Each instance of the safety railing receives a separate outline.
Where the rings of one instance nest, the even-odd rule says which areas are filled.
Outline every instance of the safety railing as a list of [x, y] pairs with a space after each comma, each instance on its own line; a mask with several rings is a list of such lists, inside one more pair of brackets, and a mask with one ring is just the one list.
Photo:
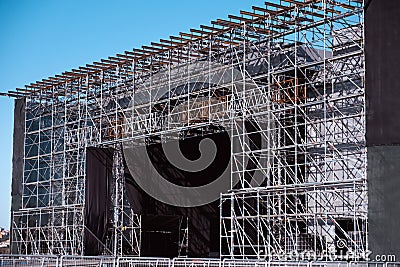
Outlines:
[[220, 259], [202, 258], [175, 258], [170, 262], [172, 263], [171, 267], [218, 267], [222, 266], [221, 261]]
[[22, 266], [45, 267], [43, 266], [50, 267], [56, 267], [60, 266], [59, 263], [59, 257], [55, 256], [47, 255], [0, 255], [0, 266]]
[[68, 256], [61, 256], [60, 259], [60, 267], [87, 267], [85, 266], [95, 267], [99, 266], [100, 267], [112, 267], [116, 266], [116, 258], [114, 257], [110, 257], [104, 256], [100, 257], [94, 256], [70, 256], [66, 255]]
[[172, 266], [171, 264], [171, 260], [168, 258], [148, 258], [128, 257], [118, 257], [116, 261], [116, 266], [121, 267], [168, 267]]
[[51, 255], [0, 255], [0, 266], [22, 266], [45, 267], [84, 267], [88, 266], [93, 267], [400, 267], [400, 262], [354, 262], [332, 261], [264, 261], [260, 260], [230, 259], [194, 258], [176, 258], [172, 259], [166, 258], [117, 257], [103, 256], [61, 256], [59, 257]]

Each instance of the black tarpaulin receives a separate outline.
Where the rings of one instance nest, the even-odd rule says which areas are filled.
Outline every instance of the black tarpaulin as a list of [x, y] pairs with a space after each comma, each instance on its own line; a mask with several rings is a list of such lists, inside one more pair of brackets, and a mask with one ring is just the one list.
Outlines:
[[84, 255], [91, 256], [103, 254], [102, 253], [105, 248], [106, 235], [111, 216], [110, 212], [111, 204], [111, 192], [113, 157], [113, 149], [109, 148], [97, 148], [89, 147], [86, 151], [86, 171], [85, 194], [85, 219], [84, 242]]
[[400, 51], [399, 47], [400, 41], [400, 22], [399, 18], [400, 2], [391, 0], [376, 0], [374, 1], [368, 1], [365, 22], [365, 36], [366, 82], [365, 86], [366, 102], [367, 107], [366, 110], [366, 141], [368, 147], [378, 145], [400, 145], [400, 105], [398, 104], [400, 97], [400, 70], [399, 66], [400, 58]]
[[[24, 162], [24, 143], [25, 121], [25, 112], [26, 102], [25, 98], [15, 99], [14, 114], [14, 124], [13, 147], [12, 170], [12, 177], [11, 200], [11, 214], [21, 208], [22, 198], [22, 193]], [[18, 253], [16, 243], [13, 242], [13, 235], [10, 235], [11, 241], [11, 253]], [[11, 223], [10, 229], [12, 234], [13, 223]], [[19, 221], [14, 221], [15, 224], [19, 225]]]
[[400, 70], [399, 66], [400, 58], [400, 1], [392, 0], [370, 0], [366, 2], [365, 19], [365, 42], [366, 80], [365, 84], [366, 104], [366, 124], [367, 162], [368, 200], [368, 247], [371, 253], [370, 258], [374, 258], [378, 255], [393, 255], [397, 260], [400, 256], [400, 233], [399, 228], [400, 212], [400, 145], [400, 107], [398, 103], [400, 98]]
[[[178, 169], [169, 162], [165, 155], [161, 144], [152, 144], [140, 149], [141, 152], [146, 153], [153, 164], [150, 169], [144, 164], [137, 164], [136, 168], [125, 173], [127, 195], [132, 208], [137, 212], [142, 214], [142, 218], [147, 218], [142, 221], [142, 255], [149, 256], [157, 256], [174, 257], [178, 256], [178, 250], [172, 229], [179, 229], [179, 221], [172, 218], [187, 218], [188, 222], [188, 251], [189, 257], [206, 257], [219, 252], [219, 214], [218, 201], [202, 206], [189, 208], [172, 206], [161, 202], [151, 197], [145, 193], [139, 188], [134, 180], [134, 176], [140, 176], [142, 180], [154, 173], [154, 168], [165, 179], [177, 185], [191, 187], [204, 185], [209, 183], [220, 176], [229, 164], [231, 152], [230, 139], [226, 132], [216, 133], [192, 137], [181, 140], [179, 145], [182, 153], [187, 159], [194, 160], [200, 157], [199, 144], [203, 138], [210, 138], [217, 146], [217, 154], [212, 164], [202, 171], [195, 173], [188, 172]], [[166, 221], [170, 230], [165, 231]], [[173, 250], [163, 249], [167, 246]], [[168, 146], [168, 143], [163, 145]]]
[[199, 149], [199, 144], [203, 139], [208, 138], [212, 140], [217, 147], [216, 149], [217, 153], [212, 163], [203, 170], [196, 172], [190, 172], [179, 169], [169, 162], [165, 155], [163, 146], [168, 148], [170, 143], [160, 144], [151, 144], [146, 147], [147, 154], [152, 163], [152, 165], [163, 178], [177, 185], [192, 187], [205, 185], [210, 183], [222, 175], [229, 164], [231, 152], [230, 151], [230, 139], [227, 132], [221, 132], [219, 133], [209, 134], [201, 136], [190, 137], [179, 141], [179, 148], [184, 157], [190, 160], [197, 160], [201, 155]]
[[171, 216], [161, 215], [144, 215], [140, 218], [142, 219], [141, 224], [142, 225], [141, 232], [142, 243], [141, 244], [141, 256], [152, 256], [157, 255], [157, 257], [168, 257], [172, 258], [177, 256], [177, 252], [179, 248], [180, 238], [180, 226], [184, 218], [179, 216], [169, 215]]

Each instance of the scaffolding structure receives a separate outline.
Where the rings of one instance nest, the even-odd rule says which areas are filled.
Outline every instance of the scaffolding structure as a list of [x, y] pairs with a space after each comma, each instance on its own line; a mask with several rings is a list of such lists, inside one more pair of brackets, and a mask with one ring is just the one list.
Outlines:
[[[122, 142], [135, 140], [138, 145], [179, 139], [227, 130], [231, 138], [231, 189], [221, 195], [220, 234], [221, 247], [220, 254], [222, 258], [262, 258], [279, 259], [280, 255], [309, 252], [319, 256], [346, 253], [357, 259], [364, 258], [368, 250], [364, 73], [364, 4], [362, 0], [277, 0], [268, 2], [262, 7], [253, 6], [251, 11], [241, 11], [239, 16], [230, 15], [228, 20], [218, 19], [200, 27], [159, 42], [96, 62], [26, 86], [6, 95], [26, 99], [25, 149], [22, 208], [12, 215], [12, 241], [20, 254], [83, 254], [84, 211], [85, 203], [85, 151], [88, 146], [115, 148], [114, 167], [113, 221], [109, 241], [105, 246], [105, 253], [113, 255], [140, 255], [141, 218], [130, 209], [124, 190], [122, 174]], [[188, 246], [182, 238], [182, 249]], [[189, 229], [185, 228], [182, 233], [187, 236]]]

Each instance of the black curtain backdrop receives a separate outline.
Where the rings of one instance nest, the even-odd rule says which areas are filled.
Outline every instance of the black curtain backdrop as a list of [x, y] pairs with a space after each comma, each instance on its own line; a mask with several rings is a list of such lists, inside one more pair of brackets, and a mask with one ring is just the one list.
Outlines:
[[113, 159], [113, 148], [97, 148], [89, 147], [86, 151], [86, 167], [85, 198], [85, 218], [84, 241], [84, 255], [90, 256], [101, 255], [105, 247], [106, 236], [111, 216], [111, 191]]
[[[172, 229], [179, 229], [179, 220], [176, 218], [188, 218], [188, 237], [189, 241], [188, 254], [189, 257], [210, 257], [210, 254], [216, 255], [219, 251], [219, 200], [207, 205], [189, 208], [177, 207], [163, 203], [149, 196], [139, 188], [134, 180], [133, 176], [137, 175], [144, 176], [154, 174], [154, 169], [164, 178], [175, 184], [188, 187], [204, 185], [218, 178], [223, 172], [229, 163], [230, 155], [230, 139], [226, 132], [222, 132], [201, 136], [191, 137], [180, 141], [180, 148], [184, 156], [189, 159], [194, 160], [200, 156], [199, 148], [199, 144], [203, 138], [209, 138], [213, 140], [217, 146], [217, 153], [213, 163], [204, 170], [198, 173], [192, 173], [184, 171], [178, 169], [169, 162], [165, 155], [161, 144], [152, 144], [147, 146], [144, 151], [153, 163], [151, 167], [140, 165], [130, 173], [127, 167], [125, 172], [126, 188], [129, 201], [135, 212], [142, 214], [142, 255], [149, 256], [157, 256], [174, 257], [178, 256], [178, 250], [175, 239], [171, 238]], [[171, 230], [166, 231], [162, 230], [167, 227]], [[170, 249], [166, 250], [164, 246], [169, 246]], [[160, 233], [164, 231], [164, 236]], [[158, 240], [161, 242], [154, 242]]]
[[400, 1], [392, 0], [366, 0], [365, 13], [365, 38], [366, 80], [365, 88], [367, 109], [366, 110], [366, 131], [367, 157], [368, 205], [368, 244], [372, 259], [378, 255], [392, 255], [400, 259], [400, 233], [399, 229], [400, 213], [400, 114], [400, 107], [399, 103], [400, 95], [400, 70], [399, 66], [400, 58]]
[[179, 225], [184, 221], [183, 217], [177, 216], [148, 215], [143, 215], [141, 219], [142, 226], [141, 231], [142, 235], [141, 252], [141, 256], [146, 257], [156, 255], [159, 257], [176, 257], [180, 240], [180, 233]]
[[[22, 185], [24, 173], [23, 174], [24, 166], [24, 143], [25, 121], [25, 113], [26, 101], [25, 97], [20, 99], [16, 99], [14, 105], [14, 123], [13, 146], [12, 171], [11, 205], [11, 222], [12, 220], [12, 213], [21, 209], [22, 205], [22, 197], [23, 187]], [[13, 234], [10, 235], [11, 241], [11, 253], [15, 254], [19, 253], [16, 244], [13, 239]], [[10, 233], [12, 233], [13, 223], [11, 223], [10, 228], [11, 226]], [[19, 220], [18, 222], [15, 218], [14, 223], [19, 224]]]
[[365, 46], [366, 68], [366, 103], [367, 107], [366, 112], [367, 119], [366, 124], [366, 141], [368, 147], [386, 145], [400, 145], [400, 107], [399, 103], [400, 95], [400, 81], [399, 77], [400, 71], [399, 67], [400, 57], [400, 33], [399, 29], [400, 25], [399, 13], [400, 9], [400, 1], [388, 0], [366, 0], [365, 28], [366, 28], [365, 34], [366, 42]]

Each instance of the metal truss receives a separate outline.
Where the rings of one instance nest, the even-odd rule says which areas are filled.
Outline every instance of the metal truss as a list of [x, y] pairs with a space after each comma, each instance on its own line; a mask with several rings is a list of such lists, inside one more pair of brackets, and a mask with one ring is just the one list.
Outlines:
[[[235, 115], [232, 137], [240, 144], [232, 156], [232, 176], [234, 181], [239, 181], [239, 185], [221, 197], [221, 245], [221, 255], [226, 257], [243, 258], [266, 258], [275, 259], [309, 252], [315, 258], [336, 255], [358, 259], [366, 257], [368, 249], [367, 236], [367, 199], [366, 170], [363, 35], [363, 18], [362, 3], [355, 3], [352, 7], [321, 0], [319, 4], [311, 4], [290, 13], [292, 17], [323, 11], [320, 16], [309, 23], [291, 28], [288, 33], [277, 37], [269, 36], [267, 43], [268, 49], [263, 49], [263, 58], [267, 67], [267, 73], [251, 77], [256, 85], [255, 92], [246, 90], [245, 107], [240, 119]], [[243, 50], [250, 54], [261, 50], [258, 43], [248, 42]], [[246, 126], [246, 121], [251, 121], [253, 128]], [[254, 178], [258, 175], [263, 178], [258, 181]]]
[[[364, 19], [363, 2], [358, 0], [282, 0], [265, 3], [265, 7], [252, 7], [252, 12], [241, 11], [241, 16], [229, 16], [229, 20], [219, 19], [190, 32], [117, 55], [32, 84], [7, 95], [27, 98], [22, 209], [13, 214], [13, 242], [19, 253], [82, 254], [83, 214], [85, 195], [85, 149], [90, 146], [115, 148], [114, 163], [114, 214], [112, 235], [105, 245], [105, 254], [121, 255], [125, 254], [140, 255], [140, 216], [132, 212], [125, 197], [121, 146], [127, 139], [141, 145], [227, 130], [231, 137], [231, 191], [221, 194], [221, 258], [264, 258], [277, 259], [280, 254], [311, 252], [316, 255], [350, 253], [357, 259], [363, 258], [368, 249], [364, 77]], [[187, 236], [188, 228], [181, 230]]]

